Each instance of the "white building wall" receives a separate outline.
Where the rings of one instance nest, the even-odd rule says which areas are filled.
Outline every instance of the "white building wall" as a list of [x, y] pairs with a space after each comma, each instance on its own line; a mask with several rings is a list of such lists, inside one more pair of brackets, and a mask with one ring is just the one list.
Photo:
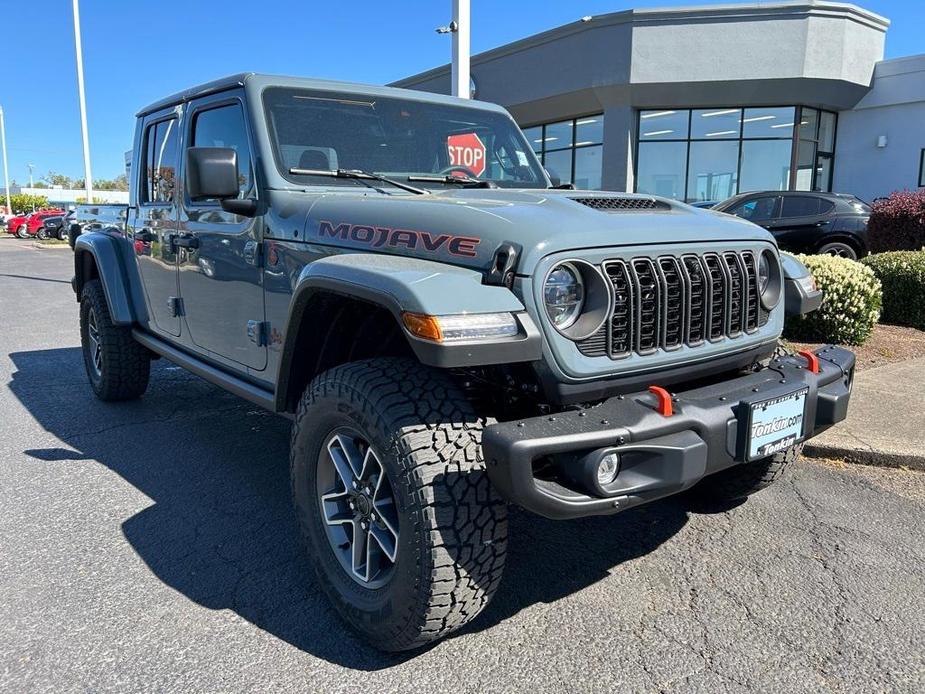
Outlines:
[[853, 109], [839, 113], [833, 190], [852, 194], [869, 201], [897, 190], [917, 190], [921, 152], [925, 145], [925, 55], [882, 61], [876, 66], [871, 90]]

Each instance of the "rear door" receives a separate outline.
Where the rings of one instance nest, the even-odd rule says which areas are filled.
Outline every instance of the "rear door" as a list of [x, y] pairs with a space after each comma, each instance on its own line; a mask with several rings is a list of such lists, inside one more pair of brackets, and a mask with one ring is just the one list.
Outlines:
[[[218, 355], [255, 370], [263, 370], [267, 362], [261, 251], [262, 229], [260, 217], [251, 218], [224, 211], [218, 200], [192, 201], [184, 190], [179, 226], [180, 256], [179, 289], [183, 298], [190, 347], [208, 355]], [[237, 153], [240, 199], [256, 199], [257, 195], [252, 158], [252, 146], [241, 93], [225, 92], [193, 102], [187, 115], [183, 147], [200, 146], [233, 148]]]
[[833, 218], [832, 213], [834, 206], [830, 201], [811, 195], [784, 195], [780, 216], [770, 229], [782, 248], [796, 252], [810, 251], [815, 247], [816, 241]]
[[177, 256], [173, 247], [173, 238], [177, 231], [178, 209], [179, 116], [174, 110], [149, 117], [145, 120], [142, 143], [143, 163], [140, 174], [142, 179], [139, 183], [138, 205], [132, 239], [137, 264], [144, 288], [150, 320], [149, 329], [175, 337], [180, 335], [180, 306], [177, 273]]

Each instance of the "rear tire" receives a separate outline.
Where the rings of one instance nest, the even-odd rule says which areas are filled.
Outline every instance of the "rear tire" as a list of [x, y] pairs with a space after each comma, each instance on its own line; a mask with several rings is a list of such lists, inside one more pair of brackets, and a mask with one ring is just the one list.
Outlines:
[[149, 382], [150, 368], [150, 352], [132, 337], [130, 327], [113, 324], [100, 280], [92, 280], [84, 285], [81, 296], [80, 313], [80, 331], [84, 361], [91, 387], [98, 398], [105, 401], [119, 401], [139, 398], [145, 391]]
[[769, 486], [776, 481], [788, 466], [799, 458], [803, 447], [801, 443], [765, 459], [736, 465], [709, 476], [697, 484], [692, 491], [699, 500], [712, 503], [720, 503], [741, 500]]
[[[291, 439], [291, 487], [300, 526], [309, 546], [319, 582], [342, 617], [376, 647], [389, 651], [411, 650], [441, 638], [467, 624], [485, 608], [500, 583], [506, 552], [507, 507], [489, 483], [480, 451], [481, 433], [484, 423], [448, 376], [408, 359], [383, 358], [344, 364], [319, 375], [308, 387], [300, 401]], [[390, 486], [394, 511], [395, 556], [376, 581], [356, 577], [345, 564], [346, 544], [363, 537], [355, 523], [339, 547], [331, 538], [330, 526], [370, 505], [353, 496], [355, 503], [332, 514], [326, 501], [351, 485], [335, 480], [333, 493], [323, 494], [325, 469], [329, 469], [330, 442], [337, 431], [367, 442]]]
[[57, 239], [63, 241], [68, 240], [68, 235], [67, 231], [63, 225], [57, 228]]
[[821, 245], [818, 250], [818, 254], [823, 255], [830, 255], [845, 258], [852, 260], [858, 260], [859, 254], [856, 248], [850, 243], [843, 241], [832, 241]]
[[39, 240], [48, 240], [49, 238], [48, 230], [44, 227], [40, 227], [37, 231], [36, 235]]

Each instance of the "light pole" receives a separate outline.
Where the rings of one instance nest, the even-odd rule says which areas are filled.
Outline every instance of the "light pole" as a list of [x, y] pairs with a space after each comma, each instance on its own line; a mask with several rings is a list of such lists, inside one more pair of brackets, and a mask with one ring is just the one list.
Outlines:
[[29, 187], [33, 189], [34, 185], [33, 176], [34, 164], [28, 162], [27, 166], [29, 170], [29, 180], [30, 184]]
[[0, 107], [0, 142], [2, 142], [3, 168], [5, 183], [6, 202], [7, 212], [11, 214], [12, 213], [11, 202], [7, 155], [6, 146], [5, 127], [4, 116], [2, 107]]
[[81, 36], [79, 14], [79, 0], [73, 0], [73, 10], [77, 74], [81, 122], [84, 161], [86, 202], [92, 205], [92, 182], [89, 143], [87, 124], [82, 56]]
[[436, 28], [437, 33], [443, 34], [452, 33], [451, 93], [455, 97], [470, 98], [470, 0], [453, 0], [453, 15], [452, 20], [448, 26]]

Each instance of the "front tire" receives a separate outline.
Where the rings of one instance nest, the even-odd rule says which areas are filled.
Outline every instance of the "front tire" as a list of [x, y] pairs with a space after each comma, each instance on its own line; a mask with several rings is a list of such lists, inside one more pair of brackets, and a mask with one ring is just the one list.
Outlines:
[[[376, 647], [390, 651], [409, 650], [437, 640], [467, 624], [485, 608], [500, 583], [506, 551], [507, 507], [488, 482], [480, 447], [483, 422], [447, 374], [423, 367], [413, 360], [388, 358], [356, 362], [338, 366], [318, 376], [306, 390], [300, 402], [291, 440], [291, 477], [293, 497], [301, 529], [307, 541], [318, 580], [343, 618]], [[384, 497], [391, 514], [382, 525], [386, 542], [376, 542], [364, 565], [350, 562], [353, 542], [370, 526], [369, 507], [379, 508]], [[362, 500], [363, 489], [378, 488], [386, 478], [390, 495]], [[341, 474], [331, 473], [332, 454], [340, 464]], [[345, 465], [352, 455], [357, 463]], [[338, 528], [332, 540], [332, 523]], [[339, 454], [351, 448], [351, 455]]]
[[709, 476], [697, 484], [693, 491], [696, 497], [705, 502], [722, 503], [741, 500], [768, 487], [777, 480], [788, 466], [799, 458], [804, 445], [800, 443], [765, 459], [736, 465]]
[[92, 280], [85, 284], [81, 293], [80, 314], [80, 331], [84, 361], [91, 387], [98, 398], [105, 401], [120, 401], [138, 398], [144, 393], [148, 385], [150, 370], [150, 352], [132, 337], [130, 327], [113, 324], [100, 280]]
[[18, 227], [16, 232], [16, 236], [21, 239], [26, 239], [30, 237], [27, 225], [23, 224]]

